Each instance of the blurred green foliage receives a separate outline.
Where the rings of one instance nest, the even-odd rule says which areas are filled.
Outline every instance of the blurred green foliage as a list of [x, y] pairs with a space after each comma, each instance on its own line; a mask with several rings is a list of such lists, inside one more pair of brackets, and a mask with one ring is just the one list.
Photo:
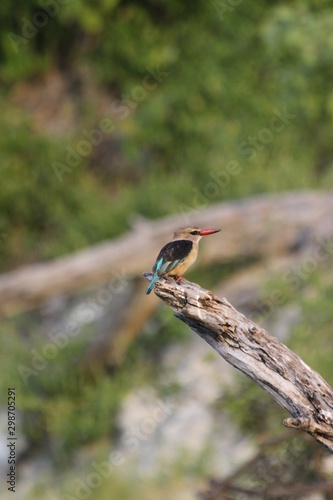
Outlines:
[[[3, 236], [0, 249], [1, 265], [3, 270], [23, 263], [56, 256], [116, 235], [127, 229], [130, 214], [136, 213], [155, 218], [163, 215], [197, 207], [197, 192], [203, 193], [206, 203], [268, 191], [333, 186], [332, 118], [333, 96], [331, 87], [333, 54], [331, 31], [332, 10], [329, 1], [283, 2], [260, 1], [250, 4], [244, 3], [222, 14], [218, 3], [199, 0], [187, 5], [174, 2], [100, 0], [93, 5], [87, 0], [64, 2], [45, 0], [43, 12], [38, 1], [21, 1], [16, 4], [15, 14], [4, 1], [0, 13], [0, 35], [1, 127], [8, 132], [0, 139], [2, 179], [0, 190], [1, 206], [0, 232]], [[119, 141], [121, 165], [117, 167], [111, 151], [107, 160], [108, 167], [101, 166], [95, 150], [59, 182], [52, 166], [54, 161], [65, 162], [66, 146], [77, 148], [82, 127], [91, 130], [102, 116], [91, 103], [80, 102], [77, 132], [40, 136], [34, 128], [31, 114], [16, 107], [14, 120], [10, 90], [24, 80], [35, 81], [56, 70], [79, 79], [92, 74], [97, 99], [99, 86], [109, 93], [110, 106], [103, 116], [115, 121], [115, 132], [110, 139]], [[240, 174], [234, 176], [213, 195], [204, 193], [211, 174], [224, 172], [229, 161], [237, 162]], [[150, 70], [166, 72], [161, 82], [140, 102], [133, 98]], [[270, 124], [276, 113], [294, 115], [279, 132], [272, 132]], [[119, 110], [128, 96], [132, 104], [122, 119]], [[21, 36], [19, 45], [11, 35]], [[44, 20], [45, 26], [33, 27]]]
[[[88, 171], [83, 176], [79, 170], [73, 170], [70, 181], [64, 189], [51, 169], [51, 163], [58, 153], [60, 145], [49, 139], [36, 136], [27, 122], [14, 123], [8, 112], [0, 118], [2, 128], [8, 132], [0, 136], [1, 165], [0, 202], [0, 232], [3, 236], [1, 240], [1, 266], [3, 270], [31, 261], [38, 261], [85, 246], [91, 242], [107, 237], [112, 223], [103, 205], [110, 205], [107, 196], [100, 192], [97, 198], [98, 186]], [[62, 139], [61, 143], [64, 148], [66, 143]]]
[[[266, 192], [310, 188], [332, 188], [333, 184], [333, 41], [332, 34], [333, 10], [330, 0], [310, 0], [242, 2], [223, 13], [220, 6], [228, 2], [196, 0], [190, 3], [162, 0], [127, 1], [121, 0], [17, 0], [14, 10], [9, 0], [2, 0], [0, 8], [0, 126], [3, 132], [0, 136], [0, 270], [5, 271], [27, 263], [52, 258], [120, 234], [128, 229], [131, 215], [137, 213], [153, 219], [171, 213], [185, 213], [216, 202]], [[24, 325], [28, 316], [1, 325], [1, 351], [8, 353], [1, 363], [1, 393], [15, 381], [24, 415], [25, 436], [37, 446], [47, 437], [52, 444], [58, 443], [54, 455], [60, 463], [80, 444], [112, 436], [115, 431], [115, 416], [121, 400], [134, 383], [155, 380], [156, 372], [147, 373], [156, 363], [165, 345], [179, 336], [180, 327], [168, 312], [160, 311], [132, 347], [124, 364], [113, 376], [103, 374], [87, 384], [75, 363], [87, 346], [87, 337], [70, 343], [26, 387], [17, 372], [18, 363], [31, 364], [31, 345], [26, 341]], [[290, 345], [305, 361], [332, 382], [332, 287], [323, 284], [320, 272], [310, 277], [317, 280], [317, 296], [301, 297], [302, 319], [295, 327]], [[76, 103], [77, 122], [75, 128], [55, 134], [36, 128], [33, 109], [15, 104], [15, 90], [25, 83], [40, 83], [52, 72], [77, 83], [67, 97]], [[276, 404], [250, 381], [243, 380], [222, 402], [242, 430], [251, 434], [275, 435], [284, 415], [276, 409]], [[93, 130], [102, 118], [112, 119], [116, 127], [110, 138], [104, 136], [102, 144], [116, 146], [120, 159], [116, 161], [113, 148], [107, 149], [107, 160], [102, 162], [98, 145], [59, 181], [53, 167], [54, 160], [65, 164], [66, 147], [76, 150], [84, 129]], [[131, 498], [132, 486], [127, 480], [103, 485], [107, 489], [100, 498], [110, 498], [112, 486], [115, 497]], [[152, 71], [168, 73], [141, 101], [137, 90]], [[212, 193], [207, 187], [213, 174], [224, 175], [230, 162], [237, 166], [237, 174], [229, 175], [227, 182]], [[209, 287], [214, 285], [224, 274], [213, 266], [209, 269], [196, 269], [192, 275], [199, 280], [204, 272]], [[91, 89], [89, 103], [81, 99], [80, 90], [86, 79]], [[101, 111], [99, 93], [107, 95], [108, 106]], [[281, 115], [279, 131], [272, 128], [272, 120]], [[42, 350], [46, 340], [35, 339], [34, 348]], [[119, 114], [120, 106], [125, 106], [126, 119]], [[230, 264], [229, 272], [243, 263]], [[286, 303], [293, 299], [285, 289]], [[182, 326], [181, 337], [189, 331]], [[272, 286], [280, 286], [274, 278]], [[44, 26], [35, 26], [44, 19]]]
[[62, 467], [66, 467], [76, 447], [106, 436], [114, 437], [116, 426], [116, 416], [120, 403], [129, 389], [144, 383], [151, 377], [150, 364], [142, 364], [141, 350], [139, 355], [129, 354], [122, 366], [116, 372], [115, 376], [105, 373], [97, 373], [93, 376], [86, 373], [81, 364], [82, 358], [91, 342], [92, 331], [88, 328], [82, 329], [76, 338], [71, 338], [66, 347], [62, 349], [48, 339], [42, 339], [35, 333], [33, 345], [28, 345], [28, 340], [20, 335], [20, 327], [15, 328], [8, 320], [1, 328], [7, 334], [0, 336], [1, 352], [7, 352], [1, 367], [2, 378], [0, 383], [2, 394], [7, 394], [7, 387], [15, 387], [20, 413], [24, 418], [21, 427], [31, 446], [41, 446], [46, 439], [54, 444], [53, 459]]

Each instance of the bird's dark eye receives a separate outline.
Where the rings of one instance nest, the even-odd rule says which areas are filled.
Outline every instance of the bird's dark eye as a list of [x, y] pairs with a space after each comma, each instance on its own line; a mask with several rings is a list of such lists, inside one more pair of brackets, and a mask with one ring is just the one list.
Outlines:
[[194, 230], [189, 233], [192, 235], [198, 235], [200, 232], [201, 231], [195, 230]]

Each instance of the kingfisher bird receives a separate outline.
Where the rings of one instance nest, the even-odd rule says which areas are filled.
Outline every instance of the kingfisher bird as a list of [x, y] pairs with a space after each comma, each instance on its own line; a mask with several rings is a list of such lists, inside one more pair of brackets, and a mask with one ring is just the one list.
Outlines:
[[213, 229], [209, 228], [205, 229], [201, 229], [195, 226], [181, 228], [175, 231], [172, 241], [163, 246], [157, 257], [152, 269], [154, 275], [152, 280], [146, 290], [146, 294], [149, 294], [160, 277], [167, 275], [173, 276], [177, 276], [177, 281], [181, 280], [184, 273], [196, 260], [198, 253], [198, 243], [202, 236], [210, 235], [219, 232], [221, 229]]

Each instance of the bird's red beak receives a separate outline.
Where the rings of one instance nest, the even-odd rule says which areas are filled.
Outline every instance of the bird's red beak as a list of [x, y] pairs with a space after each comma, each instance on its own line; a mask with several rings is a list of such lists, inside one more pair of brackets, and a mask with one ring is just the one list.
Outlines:
[[200, 234], [201, 236], [205, 236], [213, 234], [218, 232], [222, 230], [220, 229], [216, 229], [208, 228], [206, 229], [202, 229], [200, 232]]

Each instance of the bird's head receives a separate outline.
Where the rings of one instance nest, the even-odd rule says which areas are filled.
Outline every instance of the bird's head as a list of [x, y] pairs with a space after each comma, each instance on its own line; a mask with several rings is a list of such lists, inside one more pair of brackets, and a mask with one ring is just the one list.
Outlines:
[[190, 240], [198, 242], [200, 240], [202, 236], [206, 236], [220, 231], [220, 229], [215, 229], [209, 228], [201, 229], [198, 227], [194, 226], [191, 226], [187, 227], [181, 228], [175, 231], [174, 236], [174, 240], [185, 239], [190, 239]]

